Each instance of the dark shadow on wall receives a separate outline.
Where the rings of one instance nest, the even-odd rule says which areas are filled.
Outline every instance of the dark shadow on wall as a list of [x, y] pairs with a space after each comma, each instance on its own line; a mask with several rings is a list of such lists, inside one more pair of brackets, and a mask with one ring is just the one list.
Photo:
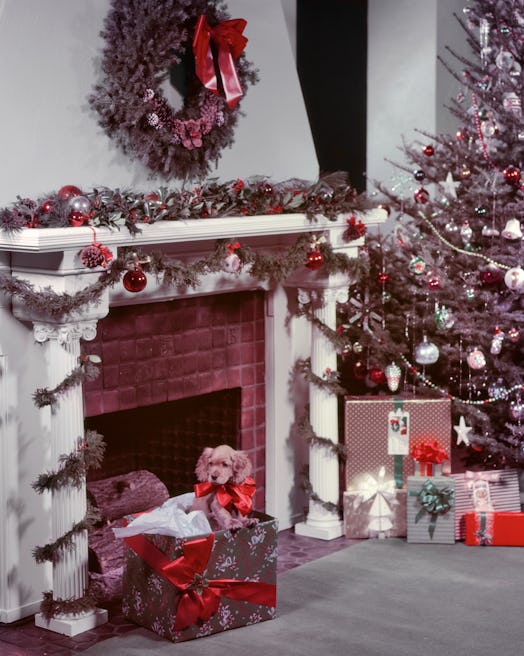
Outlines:
[[351, 182], [360, 192], [365, 190], [366, 145], [367, 0], [297, 0], [297, 67], [321, 173], [347, 171]]

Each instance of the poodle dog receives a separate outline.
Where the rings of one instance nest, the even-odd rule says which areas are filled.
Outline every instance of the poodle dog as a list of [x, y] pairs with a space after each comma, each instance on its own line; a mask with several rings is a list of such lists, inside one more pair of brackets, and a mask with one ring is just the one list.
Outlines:
[[234, 449], [227, 445], [221, 445], [214, 448], [208, 447], [204, 449], [197, 462], [195, 472], [199, 484], [195, 485], [195, 499], [190, 510], [200, 510], [204, 511], [213, 528], [226, 529], [254, 526], [259, 520], [248, 515], [252, 507], [252, 498], [255, 492], [255, 481], [251, 478], [252, 464], [245, 452]]

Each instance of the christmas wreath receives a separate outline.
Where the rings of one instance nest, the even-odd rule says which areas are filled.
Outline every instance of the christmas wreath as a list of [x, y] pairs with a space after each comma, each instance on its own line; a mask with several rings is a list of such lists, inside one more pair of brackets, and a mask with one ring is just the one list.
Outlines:
[[[102, 62], [102, 78], [89, 98], [89, 104], [98, 113], [100, 126], [127, 154], [166, 179], [174, 177], [185, 180], [203, 178], [210, 170], [211, 164], [219, 159], [222, 149], [232, 145], [234, 129], [239, 116], [239, 101], [249, 84], [257, 83], [257, 72], [242, 53], [248, 40], [242, 34], [246, 24], [243, 19], [230, 20], [220, 0], [156, 0], [152, 3], [141, 0], [113, 0], [101, 34], [105, 41]], [[161, 85], [169, 79], [185, 100], [178, 111], [171, 107], [164, 95]]]

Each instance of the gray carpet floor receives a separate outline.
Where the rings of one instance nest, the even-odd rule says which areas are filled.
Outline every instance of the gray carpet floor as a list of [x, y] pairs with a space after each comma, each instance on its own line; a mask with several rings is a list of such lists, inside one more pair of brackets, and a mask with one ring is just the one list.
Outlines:
[[175, 655], [210, 656], [222, 655], [235, 656], [284, 655], [375, 656], [510, 656], [524, 653], [524, 549], [507, 547], [468, 547], [461, 543], [450, 545], [408, 544], [403, 538], [384, 540], [365, 540], [351, 547], [284, 573], [278, 579], [277, 619], [183, 643], [172, 643], [141, 627], [124, 637], [108, 639], [83, 653], [87, 656], [109, 654], [113, 656]]

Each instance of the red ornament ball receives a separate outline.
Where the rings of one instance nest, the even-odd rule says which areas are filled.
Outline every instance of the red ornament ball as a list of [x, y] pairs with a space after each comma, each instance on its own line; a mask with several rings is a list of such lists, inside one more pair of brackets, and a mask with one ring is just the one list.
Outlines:
[[421, 187], [415, 191], [414, 194], [414, 199], [417, 203], [422, 204], [424, 204], [428, 202], [429, 198], [429, 193], [425, 188]]
[[353, 373], [354, 377], [358, 380], [364, 380], [364, 377], [365, 379], [367, 373], [367, 369], [363, 361], [358, 360], [354, 365], [353, 369]]
[[386, 377], [384, 372], [381, 368], [377, 366], [372, 366], [369, 372], [369, 378], [371, 382], [377, 385], [381, 385], [386, 381]]
[[490, 285], [495, 284], [501, 281], [504, 276], [502, 271], [498, 267], [494, 266], [488, 266], [480, 272], [480, 280], [483, 285]]
[[57, 194], [61, 199], [67, 200], [74, 196], [78, 196], [82, 195], [82, 191], [77, 187], [73, 185], [67, 185], [58, 190]]
[[89, 222], [89, 215], [86, 215], [79, 211], [74, 211], [70, 212], [69, 217], [69, 221], [71, 226], [76, 227], [80, 227]]
[[505, 181], [509, 184], [517, 186], [519, 185], [521, 176], [521, 172], [514, 166], [510, 166], [503, 170], [503, 174]]
[[317, 270], [323, 266], [324, 262], [324, 258], [321, 252], [317, 249], [314, 249], [308, 252], [307, 261], [305, 265], [308, 269], [313, 270]]
[[47, 199], [41, 204], [40, 208], [40, 212], [44, 214], [49, 214], [51, 211], [53, 207], [53, 202], [51, 199]]
[[423, 152], [424, 155], [428, 156], [428, 157], [433, 155], [434, 153], [434, 147], [430, 145], [428, 145], [424, 147]]
[[427, 281], [427, 285], [430, 290], [435, 290], [439, 289], [440, 285], [440, 280], [438, 276], [436, 275], [432, 275], [428, 277]]
[[147, 283], [147, 278], [143, 271], [139, 266], [133, 270], [127, 271], [123, 278], [123, 284], [125, 289], [130, 292], [137, 293], [142, 291], [146, 287]]
[[389, 279], [389, 275], [385, 272], [380, 272], [378, 275], [377, 279], [379, 283], [379, 284], [383, 284], [387, 283]]

